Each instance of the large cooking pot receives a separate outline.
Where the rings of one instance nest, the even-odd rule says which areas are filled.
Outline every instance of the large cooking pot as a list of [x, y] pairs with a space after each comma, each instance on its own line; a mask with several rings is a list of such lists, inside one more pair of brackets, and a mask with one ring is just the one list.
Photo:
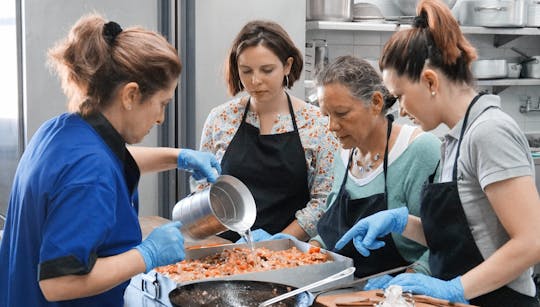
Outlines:
[[485, 59], [483, 60], [477, 60], [472, 63], [471, 68], [473, 75], [476, 79], [491, 79], [506, 78], [508, 74], [508, 67], [506, 59], [499, 59], [493, 60]]
[[458, 19], [462, 25], [473, 26], [498, 27], [523, 27], [526, 23], [527, 16], [526, 13], [527, 7], [525, 4], [525, 0], [464, 0], [459, 8]]
[[352, 21], [353, 17], [353, 11], [352, 7], [353, 3], [353, 0], [307, 0], [306, 11], [306, 19], [309, 20], [337, 21]]
[[[183, 306], [198, 307], [207, 306], [233, 307], [242, 306], [257, 306], [261, 303], [267, 300], [296, 289], [295, 287], [274, 283], [259, 281], [235, 280], [219, 280], [215, 281], [210, 281], [194, 283], [180, 286], [169, 293], [169, 300], [174, 307]], [[273, 305], [286, 307], [290, 306], [307, 307], [312, 302], [309, 293], [303, 292], [294, 297], [283, 300]]]

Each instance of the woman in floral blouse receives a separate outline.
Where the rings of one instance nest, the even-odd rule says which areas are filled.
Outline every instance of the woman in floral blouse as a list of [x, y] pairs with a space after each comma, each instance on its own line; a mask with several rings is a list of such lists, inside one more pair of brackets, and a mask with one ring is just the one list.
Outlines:
[[[333, 155], [337, 150], [338, 143], [326, 127], [327, 121], [318, 108], [286, 92], [300, 76], [303, 64], [302, 55], [283, 28], [274, 22], [264, 21], [252, 21], [245, 25], [234, 40], [226, 63], [225, 76], [229, 92], [233, 96], [241, 92], [248, 94], [215, 107], [208, 116], [203, 129], [200, 150], [214, 153], [221, 163], [222, 173], [235, 176], [247, 185], [255, 199], [257, 207], [257, 218], [252, 229], [259, 229], [254, 236], [254, 240], [267, 239], [272, 234], [281, 232], [305, 241], [316, 233], [316, 225], [326, 207], [327, 192], [331, 190], [333, 179], [332, 171]], [[239, 238], [239, 234], [228, 232], [221, 236], [233, 241]]]

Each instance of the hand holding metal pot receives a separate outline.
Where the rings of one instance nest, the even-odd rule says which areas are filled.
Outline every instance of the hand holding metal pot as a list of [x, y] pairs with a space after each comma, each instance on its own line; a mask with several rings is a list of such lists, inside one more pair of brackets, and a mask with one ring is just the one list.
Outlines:
[[197, 180], [207, 178], [208, 182], [214, 183], [221, 172], [221, 168], [220, 164], [212, 153], [199, 151], [188, 149], [181, 149], [177, 159], [178, 168], [184, 169], [193, 172], [193, 177]]

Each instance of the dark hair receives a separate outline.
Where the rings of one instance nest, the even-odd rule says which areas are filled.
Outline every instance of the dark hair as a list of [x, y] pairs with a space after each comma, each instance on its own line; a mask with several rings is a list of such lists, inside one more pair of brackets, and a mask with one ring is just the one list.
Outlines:
[[391, 96], [387, 88], [383, 85], [381, 77], [371, 64], [364, 60], [359, 58], [347, 55], [338, 57], [318, 74], [317, 79], [318, 84], [323, 86], [329, 84], [338, 83], [348, 88], [353, 97], [363, 102], [367, 105], [371, 104], [372, 97], [375, 92], [380, 92], [384, 99], [384, 105], [380, 114], [385, 114], [387, 110], [393, 106], [396, 101], [395, 97]]
[[450, 10], [443, 1], [435, 0], [420, 0], [416, 10], [418, 14], [412, 28], [394, 33], [384, 47], [382, 56], [379, 63], [381, 69], [394, 68], [399, 76], [405, 75], [414, 81], [418, 81], [425, 64], [431, 67], [440, 69], [451, 81], [465, 83], [471, 86], [474, 79], [470, 68], [471, 64], [477, 57], [475, 49], [464, 36]]
[[130, 82], [136, 82], [139, 86], [141, 94], [143, 100], [160, 90], [168, 87], [179, 75], [181, 71], [181, 64], [176, 50], [164, 37], [154, 32], [139, 28], [117, 29], [112, 40], [105, 26], [106, 22], [100, 15], [90, 14], [79, 19], [69, 32], [68, 36], [49, 50], [49, 63], [57, 73], [61, 80], [63, 89], [69, 100], [70, 110], [86, 115], [102, 109], [111, 103], [111, 97], [120, 85]]
[[[288, 78], [288, 88], [292, 87], [296, 80], [298, 80], [302, 72], [303, 64], [303, 57], [301, 53], [285, 30], [278, 24], [272, 21], [256, 20], [247, 23], [240, 31], [234, 40], [229, 52], [225, 65], [225, 78], [229, 93], [233, 96], [242, 91], [244, 88], [240, 81], [237, 59], [240, 54], [247, 48], [261, 45], [272, 51], [281, 61], [284, 66], [290, 56], [293, 60], [292, 66]], [[284, 77], [283, 85], [287, 87], [287, 82]]]

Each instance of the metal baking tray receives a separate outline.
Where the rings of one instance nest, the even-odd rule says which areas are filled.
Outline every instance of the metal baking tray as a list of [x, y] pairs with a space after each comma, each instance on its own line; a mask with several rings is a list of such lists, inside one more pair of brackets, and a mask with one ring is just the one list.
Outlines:
[[[353, 266], [353, 259], [337, 254], [330, 251], [321, 250], [330, 256], [331, 261], [323, 263], [268, 271], [233, 275], [224, 277], [190, 281], [182, 283], [178, 283], [159, 273], [153, 270], [145, 274], [140, 274], [132, 278], [130, 286], [134, 287], [140, 291], [149, 298], [170, 306], [168, 294], [178, 286], [197, 282], [215, 280], [251, 280], [273, 282], [288, 285], [295, 287], [302, 287]], [[255, 248], [262, 247], [277, 251], [288, 249], [295, 246], [303, 252], [307, 252], [311, 246], [307, 243], [285, 239], [280, 240], [264, 241], [255, 243]], [[230, 244], [208, 247], [203, 247], [195, 249], [186, 249], [186, 259], [197, 259], [222, 252], [223, 250], [230, 249], [237, 247], [246, 247], [245, 243], [240, 244]], [[351, 275], [350, 276], [312, 290], [314, 292], [332, 287], [346, 284], [355, 278]]]

